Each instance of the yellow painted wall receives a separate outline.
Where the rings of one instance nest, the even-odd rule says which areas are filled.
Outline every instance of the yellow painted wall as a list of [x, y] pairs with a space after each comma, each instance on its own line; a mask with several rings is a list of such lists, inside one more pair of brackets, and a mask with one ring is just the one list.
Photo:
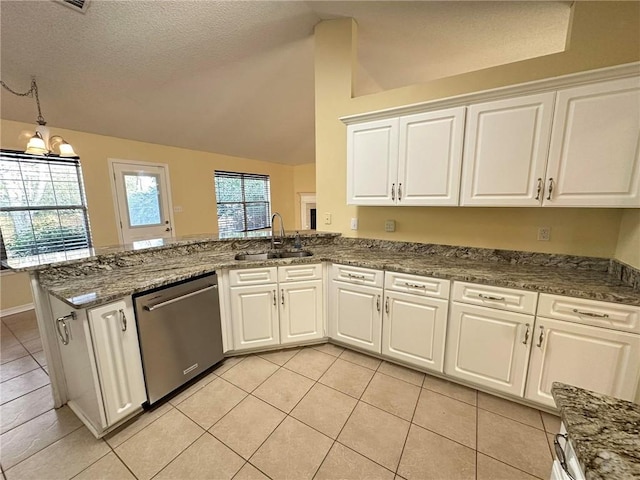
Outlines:
[[[332, 225], [319, 224], [317, 229], [337, 231], [344, 235], [484, 247], [611, 257], [616, 254], [622, 216], [625, 215], [625, 225], [635, 222], [634, 227], [625, 228], [623, 238], [633, 240], [626, 232], [638, 228], [636, 220], [627, 220], [628, 214], [616, 209], [421, 207], [359, 207], [346, 205], [346, 127], [338, 117], [421, 102], [640, 60], [640, 2], [575, 2], [568, 49], [564, 52], [359, 97], [352, 97], [357, 48], [357, 25], [350, 19], [340, 19], [321, 22], [315, 30], [316, 148], [316, 177], [319, 219], [327, 212], [332, 214]], [[551, 226], [551, 242], [540, 242], [535, 239], [538, 226]], [[384, 232], [385, 219], [396, 219], [397, 231], [388, 235]], [[349, 229], [351, 217], [359, 217], [359, 229], [356, 233]]]
[[640, 209], [632, 209], [624, 212], [621, 221], [619, 237], [615, 254], [615, 258], [629, 265], [640, 268]]
[[[141, 142], [51, 127], [53, 133], [61, 135], [71, 143], [81, 159], [93, 240], [96, 246], [114, 245], [119, 243], [108, 165], [108, 158], [161, 163], [169, 165], [173, 205], [182, 207], [182, 212], [174, 213], [175, 231], [177, 236], [193, 234], [217, 232], [217, 217], [214, 187], [214, 169], [265, 174], [270, 175], [271, 185], [272, 209], [281, 213], [286, 225], [295, 225], [295, 204], [292, 200], [294, 189], [294, 167], [292, 166]], [[24, 285], [24, 275], [2, 277], [2, 291], [0, 310], [25, 303]], [[23, 149], [24, 145], [19, 143], [19, 136], [22, 130], [33, 130], [33, 125], [0, 119], [1, 144], [4, 149]]]
[[316, 189], [315, 180], [316, 180], [315, 171], [315, 163], [299, 165], [294, 167], [294, 195], [293, 199], [295, 207], [295, 229], [302, 229], [301, 218], [301, 214], [300, 193], [315, 193]]

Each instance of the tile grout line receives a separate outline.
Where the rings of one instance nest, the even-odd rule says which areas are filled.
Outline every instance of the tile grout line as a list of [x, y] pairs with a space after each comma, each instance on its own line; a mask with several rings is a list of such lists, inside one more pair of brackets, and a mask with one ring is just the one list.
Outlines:
[[413, 424], [415, 423], [413, 422], [422, 393], [423, 387], [426, 377], [425, 375], [419, 389], [420, 389], [413, 411], [411, 418], [409, 421], [409, 427], [406, 434], [403, 445], [398, 462], [394, 473], [397, 477], [400, 474], [398, 473], [404, 453], [408, 439]]
[[203, 429], [203, 432], [199, 435], [191, 442], [187, 445], [182, 450], [157, 472], [151, 476], [149, 480], [151, 480], [155, 478], [185, 452], [201, 438], [206, 435], [208, 431], [199, 425], [185, 414], [183, 414], [191, 421]]
[[[56, 410], [53, 407], [29, 419], [24, 422], [14, 426], [9, 429], [1, 434], [0, 435], [3, 435], [39, 417], [52, 410]], [[46, 384], [32, 391], [22, 395], [21, 396], [2, 404], [2, 406], [7, 405], [23, 397], [38, 391], [42, 389], [50, 386], [50, 384]]]

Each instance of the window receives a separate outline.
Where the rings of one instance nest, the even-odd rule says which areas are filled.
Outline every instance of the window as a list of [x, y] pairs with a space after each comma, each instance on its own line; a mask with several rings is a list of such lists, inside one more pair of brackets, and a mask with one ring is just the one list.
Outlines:
[[215, 186], [219, 231], [220, 235], [262, 229], [270, 227], [270, 180], [268, 175], [250, 174], [221, 171], [215, 171]]
[[45, 157], [30, 155], [14, 151], [0, 150], [0, 253], [7, 259], [87, 248], [91, 246], [90, 234], [86, 203], [79, 158]]

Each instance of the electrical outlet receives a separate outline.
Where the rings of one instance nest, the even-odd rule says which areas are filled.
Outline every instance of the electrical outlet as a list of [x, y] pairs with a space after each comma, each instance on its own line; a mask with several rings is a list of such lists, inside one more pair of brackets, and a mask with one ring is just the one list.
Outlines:
[[386, 220], [385, 223], [385, 232], [394, 232], [396, 228], [396, 225], [395, 220]]
[[358, 218], [351, 218], [350, 226], [351, 230], [357, 230], [358, 228]]
[[328, 213], [324, 213], [324, 224], [326, 225], [330, 225], [332, 221], [331, 214], [331, 213], [326, 212]]
[[537, 239], [539, 241], [550, 241], [550, 232], [551, 228], [549, 227], [540, 227], [538, 228]]

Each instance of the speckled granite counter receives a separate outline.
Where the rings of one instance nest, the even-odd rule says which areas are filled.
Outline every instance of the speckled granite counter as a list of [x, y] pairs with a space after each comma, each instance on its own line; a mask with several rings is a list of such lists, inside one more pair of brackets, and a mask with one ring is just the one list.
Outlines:
[[269, 266], [303, 263], [315, 263], [324, 261], [453, 280], [473, 282], [640, 306], [640, 293], [608, 273], [609, 259], [604, 259], [422, 244], [371, 240], [337, 238], [335, 234], [303, 235], [304, 248], [312, 252], [313, 256], [304, 258], [251, 261], [236, 261], [233, 256], [240, 251], [253, 251], [268, 248], [266, 240], [204, 241], [190, 241], [167, 248], [151, 249], [139, 254], [120, 254], [111, 253], [81, 261], [69, 261], [52, 266], [42, 266], [32, 269], [39, 277], [42, 286], [57, 297], [75, 307], [82, 308], [94, 306], [122, 297], [221, 269]]
[[552, 392], [556, 404], [560, 410], [562, 419], [581, 466], [588, 480], [623, 480], [640, 478], [640, 405], [560, 383], [554, 382]]

